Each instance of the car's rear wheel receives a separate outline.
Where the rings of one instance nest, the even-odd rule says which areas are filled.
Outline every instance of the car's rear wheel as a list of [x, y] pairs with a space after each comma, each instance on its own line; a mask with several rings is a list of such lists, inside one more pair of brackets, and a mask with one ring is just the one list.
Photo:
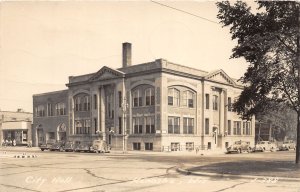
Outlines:
[[44, 149], [41, 149], [41, 151], [44, 151]]

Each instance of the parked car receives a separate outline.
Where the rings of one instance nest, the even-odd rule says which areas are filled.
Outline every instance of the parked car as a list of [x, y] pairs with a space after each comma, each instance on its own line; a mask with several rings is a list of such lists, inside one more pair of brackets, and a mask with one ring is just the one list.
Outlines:
[[62, 141], [58, 141], [53, 144], [52, 145], [49, 150], [52, 151], [62, 151], [60, 152], [64, 151], [64, 147], [65, 143]]
[[275, 143], [270, 141], [259, 141], [255, 146], [253, 149], [253, 151], [262, 151], [260, 152], [269, 151], [276, 151], [277, 147]]
[[71, 141], [69, 141], [65, 143], [64, 150], [67, 152], [71, 152], [75, 151], [75, 144]]
[[246, 151], [247, 152], [251, 152], [251, 150], [250, 143], [245, 141], [236, 141], [235, 143], [227, 148], [227, 153], [238, 152], [236, 153], [241, 153]]
[[91, 148], [92, 148], [91, 144], [88, 142], [82, 142], [76, 146], [74, 151], [77, 152], [91, 152]]
[[106, 141], [100, 140], [94, 140], [92, 145], [91, 150], [92, 152], [101, 153], [107, 153], [111, 152], [108, 150], [110, 150], [108, 145], [107, 145]]
[[284, 151], [293, 149], [294, 151], [296, 149], [296, 145], [293, 140], [289, 140], [289, 141], [282, 142], [284, 143], [280, 145], [279, 148], [280, 151]]
[[41, 151], [48, 150], [50, 150], [51, 146], [56, 142], [53, 140], [48, 140], [47, 142], [40, 145], [40, 147]]

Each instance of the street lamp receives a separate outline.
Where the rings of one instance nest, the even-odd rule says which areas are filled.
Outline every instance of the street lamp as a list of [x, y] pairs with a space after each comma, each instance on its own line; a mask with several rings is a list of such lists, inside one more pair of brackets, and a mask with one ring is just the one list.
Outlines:
[[123, 131], [122, 135], [123, 139], [122, 137], [123, 141], [123, 153], [126, 153], [126, 113], [128, 108], [128, 104], [125, 96], [123, 99], [122, 107], [123, 117]]
[[97, 130], [96, 132], [97, 136], [98, 134], [99, 140], [101, 140], [101, 133], [103, 133], [99, 130]]

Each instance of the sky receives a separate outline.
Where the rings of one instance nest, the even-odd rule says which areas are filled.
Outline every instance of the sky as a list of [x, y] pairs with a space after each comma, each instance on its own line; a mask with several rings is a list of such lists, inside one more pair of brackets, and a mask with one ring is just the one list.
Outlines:
[[132, 42], [132, 65], [152, 61], [156, 59], [163, 58], [171, 62], [207, 71], [222, 69], [230, 76], [238, 79], [244, 74], [248, 65], [243, 59], [229, 59], [232, 49], [237, 43], [231, 40], [229, 28], [223, 28], [216, 17], [218, 10], [214, 1], [159, 1], [168, 7], [149, 1], [51, 1], [5, 2], [1, 1], [0, 7], [0, 110], [5, 111], [16, 111], [19, 107], [28, 112], [32, 112], [32, 95], [41, 93], [67, 89], [66, 85], [69, 76], [80, 75], [97, 72], [103, 65], [119, 69], [122, 65], [122, 42]]

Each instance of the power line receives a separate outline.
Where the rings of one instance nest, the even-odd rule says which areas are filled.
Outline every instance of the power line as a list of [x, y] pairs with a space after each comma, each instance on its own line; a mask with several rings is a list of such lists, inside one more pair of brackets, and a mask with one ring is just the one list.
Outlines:
[[162, 6], [172, 9], [177, 11], [182, 12], [186, 14], [188, 14], [201, 19], [208, 21], [215, 24], [219, 24], [219, 23], [214, 21], [198, 15], [182, 10], [174, 7], [172, 7], [168, 5], [163, 4], [152, 0], [150, 1], [152, 2]]

